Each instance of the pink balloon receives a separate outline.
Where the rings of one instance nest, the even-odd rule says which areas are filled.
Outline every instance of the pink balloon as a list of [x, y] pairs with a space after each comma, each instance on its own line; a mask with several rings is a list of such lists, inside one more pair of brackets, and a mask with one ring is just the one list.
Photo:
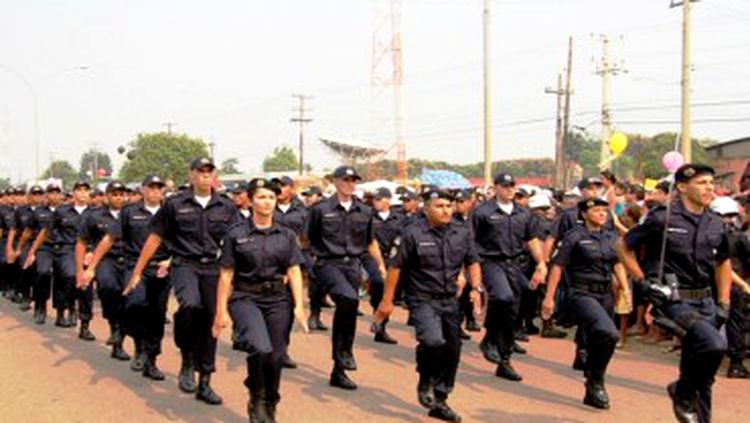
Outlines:
[[674, 173], [678, 168], [684, 164], [684, 158], [681, 153], [674, 151], [670, 151], [665, 154], [662, 159], [662, 163], [667, 170], [671, 173]]

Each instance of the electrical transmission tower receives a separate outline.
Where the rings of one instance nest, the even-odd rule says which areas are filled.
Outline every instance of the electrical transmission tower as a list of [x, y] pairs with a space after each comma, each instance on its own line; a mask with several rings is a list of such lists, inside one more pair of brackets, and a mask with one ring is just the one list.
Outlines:
[[403, 79], [402, 59], [403, 55], [401, 24], [401, 0], [375, 0], [374, 5], [374, 26], [372, 50], [371, 77], [371, 135], [382, 133], [383, 128], [392, 127], [392, 133], [386, 135], [388, 139], [393, 139], [396, 151], [397, 173], [397, 178], [401, 183], [405, 183], [407, 178], [406, 149], [404, 134]]

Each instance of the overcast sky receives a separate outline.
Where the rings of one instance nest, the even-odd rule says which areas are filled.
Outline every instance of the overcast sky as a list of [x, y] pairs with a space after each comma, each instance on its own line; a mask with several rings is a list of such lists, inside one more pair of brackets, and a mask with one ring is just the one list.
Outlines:
[[[34, 167], [33, 97], [12, 70], [29, 81], [38, 99], [42, 169], [52, 156], [69, 160], [77, 167], [81, 152], [95, 143], [120, 163], [115, 150], [141, 132], [165, 131], [164, 122], [177, 122], [174, 130], [216, 142], [218, 161], [237, 156], [244, 171], [259, 172], [263, 157], [278, 145], [296, 146], [296, 127], [291, 124], [292, 93], [314, 94], [306, 155], [316, 170], [335, 165], [335, 160], [317, 140], [318, 136], [350, 136], [392, 147], [382, 95], [374, 101], [370, 84], [375, 9], [373, 0], [129, 0], [0, 0], [0, 175], [18, 179], [32, 177]], [[614, 59], [629, 71], [612, 79], [613, 119], [617, 130], [651, 133], [679, 129], [681, 10], [669, 8], [669, 0], [495, 0], [492, 22], [494, 158], [553, 157], [555, 97], [544, 93], [564, 67], [568, 34], [575, 38], [573, 122], [599, 134], [602, 82], [594, 72], [601, 53], [600, 33], [610, 34]], [[402, 10], [405, 136], [408, 156], [462, 163], [482, 161], [482, 0], [403, 0]], [[750, 39], [746, 36], [750, 17], [750, 0], [704, 0], [693, 6], [693, 135], [724, 140], [750, 135]]]

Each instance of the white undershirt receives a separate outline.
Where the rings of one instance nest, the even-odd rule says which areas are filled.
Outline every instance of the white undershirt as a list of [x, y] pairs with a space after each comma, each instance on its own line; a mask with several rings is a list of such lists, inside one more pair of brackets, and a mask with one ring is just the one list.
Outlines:
[[114, 210], [110, 209], [110, 213], [115, 219], [119, 219], [120, 211], [121, 210]]
[[504, 204], [498, 201], [497, 203], [499, 208], [505, 213], [509, 215], [511, 214], [514, 208], [514, 203], [508, 203]]
[[248, 209], [240, 209], [239, 211], [242, 215], [243, 217], [248, 218], [250, 215], [250, 210]]
[[81, 214], [87, 209], [87, 206], [74, 206], [75, 211], [80, 215]]
[[145, 208], [150, 214], [155, 215], [158, 211], [160, 208], [160, 206], [158, 205], [156, 206], [151, 207], [149, 206], [144, 206]]
[[291, 203], [287, 204], [277, 204], [277, 207], [285, 214], [287, 213], [291, 206]]
[[350, 209], [352, 205], [352, 201], [351, 200], [347, 202], [340, 202], [339, 204], [348, 212]]
[[202, 208], [206, 208], [211, 198], [211, 196], [200, 196], [196, 195], [194, 195], [194, 199], [200, 204]]
[[384, 211], [378, 212], [378, 214], [383, 221], [387, 220], [390, 214], [390, 213], [389, 209], [388, 211]]

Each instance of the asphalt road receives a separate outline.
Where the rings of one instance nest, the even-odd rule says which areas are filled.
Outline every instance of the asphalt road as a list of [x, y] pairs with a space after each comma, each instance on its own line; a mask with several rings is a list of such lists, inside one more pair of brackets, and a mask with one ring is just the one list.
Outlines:
[[[226, 330], [220, 343], [214, 387], [224, 398], [224, 406], [208, 407], [176, 389], [176, 374], [179, 369], [179, 356], [172, 339], [171, 325], [167, 330], [160, 366], [168, 376], [165, 382], [152, 382], [129, 370], [128, 363], [113, 361], [104, 343], [109, 331], [98, 310], [93, 326], [98, 341], [86, 342], [77, 339], [75, 330], [55, 328], [50, 320], [43, 326], [33, 325], [31, 313], [23, 313], [5, 299], [0, 302], [0, 422], [58, 423], [149, 422], [246, 422], [245, 360], [242, 353], [231, 350]], [[515, 367], [525, 377], [522, 383], [508, 382], [494, 377], [494, 366], [482, 359], [477, 347], [479, 335], [473, 334], [474, 340], [465, 343], [456, 388], [449, 401], [465, 422], [562, 423], [674, 422], [665, 386], [677, 376], [677, 355], [661, 353], [661, 346], [647, 346], [636, 341], [616, 353], [606, 382], [613, 406], [609, 411], [598, 411], [582, 405], [583, 379], [581, 374], [572, 370], [573, 345], [570, 340], [548, 340], [533, 336], [526, 356], [515, 356]], [[400, 341], [398, 346], [384, 346], [373, 342], [368, 330], [369, 317], [360, 317], [355, 352], [360, 371], [350, 373], [360, 387], [353, 393], [328, 387], [327, 380], [330, 369], [330, 333], [293, 334], [291, 356], [301, 364], [298, 369], [285, 371], [282, 378], [282, 401], [279, 407], [278, 421], [287, 423], [382, 422], [433, 422], [416, 401], [415, 343], [411, 329], [404, 325], [405, 311], [398, 309], [389, 330]], [[714, 388], [714, 423], [747, 421], [746, 408], [750, 395], [750, 381], [725, 379], [723, 368]], [[324, 321], [330, 324], [331, 311], [324, 311]], [[125, 347], [132, 353], [132, 344], [128, 342]]]

